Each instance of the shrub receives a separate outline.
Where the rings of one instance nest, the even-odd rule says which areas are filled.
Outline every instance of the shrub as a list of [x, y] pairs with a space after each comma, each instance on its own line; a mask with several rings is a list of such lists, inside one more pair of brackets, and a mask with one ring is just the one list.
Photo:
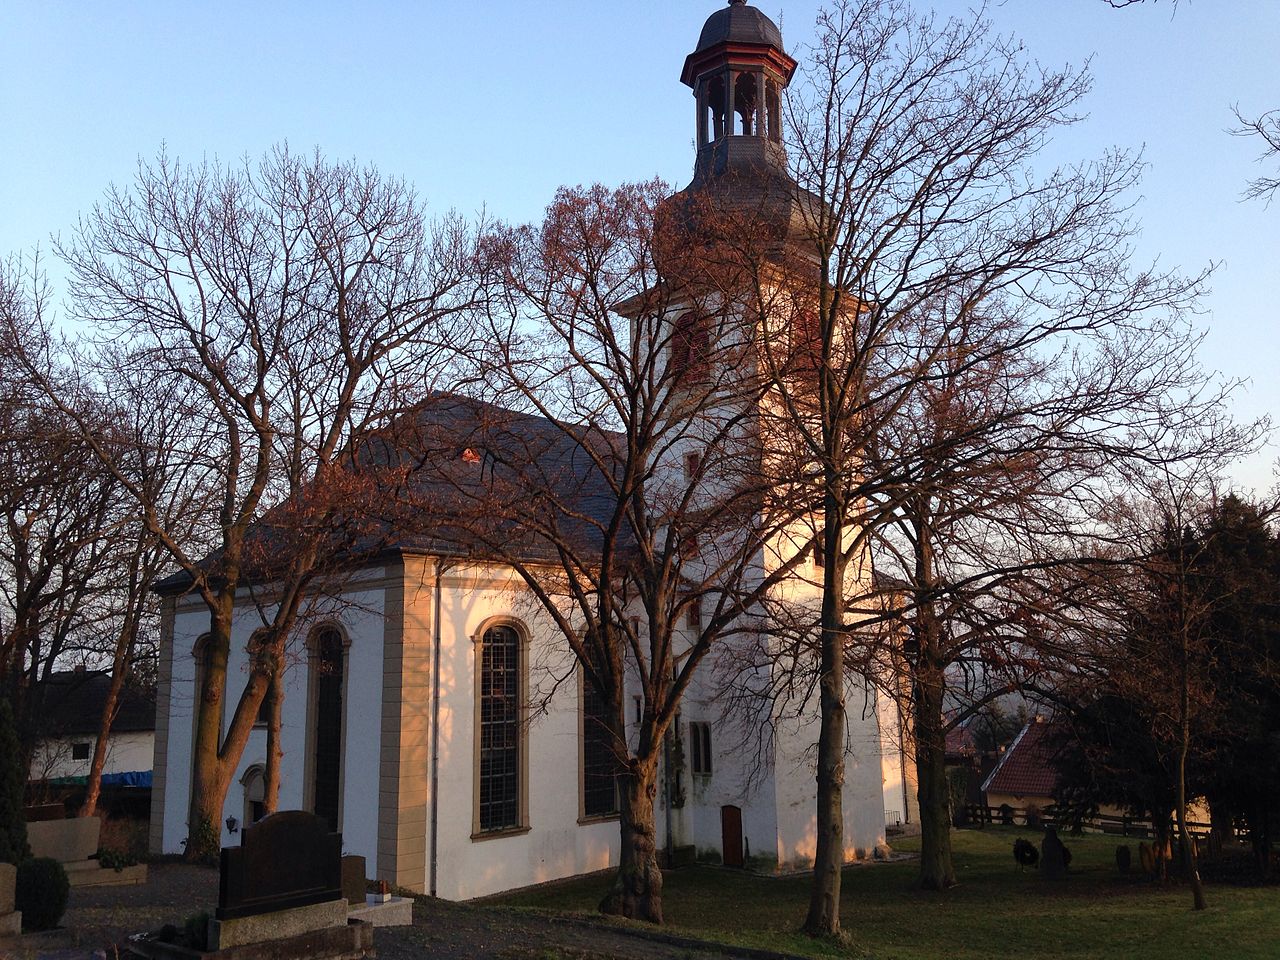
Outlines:
[[59, 862], [51, 858], [30, 858], [19, 865], [16, 880], [15, 908], [22, 912], [24, 927], [31, 930], [46, 930], [57, 926], [66, 908], [69, 892], [69, 883], [65, 870]]
[[184, 922], [183, 935], [183, 943], [189, 949], [202, 952], [207, 950], [208, 940], [208, 928], [211, 917], [208, 912], [203, 911], [187, 917]]
[[104, 847], [98, 851], [97, 858], [100, 867], [112, 869], [119, 872], [138, 863], [138, 859], [130, 851]]
[[123, 817], [109, 817], [101, 821], [99, 845], [104, 850], [116, 851], [133, 858], [133, 863], [143, 862], [148, 859], [149, 825], [148, 820]]

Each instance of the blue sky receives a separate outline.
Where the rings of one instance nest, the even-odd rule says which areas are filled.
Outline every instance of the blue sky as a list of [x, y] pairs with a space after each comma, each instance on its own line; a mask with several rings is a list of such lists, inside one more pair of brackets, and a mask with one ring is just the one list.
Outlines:
[[[693, 103], [677, 76], [704, 20], [723, 0], [491, 2], [154, 2], [78, 3], [71, 0], [9, 0], [0, 7], [0, 110], [5, 136], [0, 155], [0, 255], [50, 246], [50, 236], [68, 232], [111, 182], [127, 183], [138, 157], [153, 157], [162, 144], [180, 158], [257, 156], [275, 142], [368, 162], [411, 181], [435, 209], [487, 210], [506, 220], [536, 218], [559, 184], [626, 181], [658, 175], [682, 187], [692, 168]], [[1139, 255], [1190, 270], [1219, 263], [1199, 326], [1207, 333], [1201, 360], [1208, 367], [1249, 382], [1234, 406], [1242, 419], [1280, 410], [1280, 341], [1276, 336], [1280, 281], [1280, 204], [1240, 203], [1238, 197], [1257, 167], [1255, 143], [1228, 135], [1234, 102], [1249, 114], [1280, 107], [1280, 1], [1159, 0], [1116, 11], [1097, 0], [1005, 0], [987, 9], [998, 30], [1019, 36], [1031, 56], [1049, 66], [1090, 62], [1095, 81], [1086, 121], [1058, 138], [1042, 158], [1045, 165], [1096, 156], [1111, 145], [1143, 149], [1150, 168], [1135, 212], [1143, 224]], [[818, 0], [763, 0], [757, 5], [781, 25], [790, 53], [803, 57]], [[1239, 467], [1235, 477], [1244, 487], [1270, 487], [1275, 446]], [[960, 0], [935, 0], [941, 14], [968, 9]]]

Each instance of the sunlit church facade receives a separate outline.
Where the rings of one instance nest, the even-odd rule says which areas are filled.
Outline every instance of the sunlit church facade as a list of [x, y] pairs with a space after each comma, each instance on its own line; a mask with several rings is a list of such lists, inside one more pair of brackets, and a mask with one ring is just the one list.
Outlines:
[[[457, 560], [426, 548], [402, 548], [350, 573], [328, 615], [311, 618], [284, 675], [280, 809], [307, 809], [323, 816], [342, 834], [344, 851], [365, 856], [370, 877], [449, 899], [467, 899], [609, 868], [617, 863], [619, 839], [615, 791], [607, 776], [608, 752], [591, 722], [598, 705], [575, 670], [558, 632], [512, 570], [499, 564]], [[815, 844], [814, 745], [817, 739], [817, 704], [762, 705], [755, 720], [724, 710], [710, 674], [689, 689], [676, 727], [679, 749], [667, 751], [656, 813], [659, 849], [687, 851], [699, 859], [768, 872], [800, 871], [812, 863]], [[695, 94], [698, 154], [690, 193], [706, 188], [733, 173], [736, 190], [789, 179], [781, 139], [781, 96], [795, 68], [777, 27], [758, 10], [736, 0], [710, 16], [681, 76]], [[187, 832], [196, 682], [208, 613], [196, 595], [172, 593], [165, 599], [150, 843], [154, 853], [180, 854]], [[862, 681], [849, 678], [844, 833], [847, 858], [867, 858], [885, 840], [885, 824], [909, 809], [896, 708]], [[229, 791], [222, 826], [222, 845], [238, 844], [238, 830], [261, 816], [267, 729], [256, 725]], [[234, 704], [247, 673], [249, 637], [262, 621], [251, 597], [237, 607], [228, 668], [228, 699]], [[769, 749], [751, 752], [744, 723], [760, 723]], [[798, 581], [814, 582], [811, 569], [796, 572]]]

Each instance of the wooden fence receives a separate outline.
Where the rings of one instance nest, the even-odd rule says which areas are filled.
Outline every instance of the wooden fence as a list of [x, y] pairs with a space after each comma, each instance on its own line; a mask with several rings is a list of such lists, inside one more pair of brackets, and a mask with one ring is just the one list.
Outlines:
[[[997, 807], [969, 804], [964, 807], [968, 825], [982, 827], [988, 824], [1062, 826], [1070, 823], [1051, 806], [1043, 809], [1031, 808], [1017, 808], [1006, 805]], [[1155, 837], [1149, 819], [1099, 814], [1081, 821], [1081, 826], [1088, 831], [1145, 839]], [[1207, 837], [1211, 830], [1211, 824], [1193, 821], [1187, 824], [1188, 830], [1193, 836]], [[1248, 833], [1240, 823], [1233, 826], [1233, 835], [1242, 838]], [[1169, 835], [1177, 834], [1175, 825]]]

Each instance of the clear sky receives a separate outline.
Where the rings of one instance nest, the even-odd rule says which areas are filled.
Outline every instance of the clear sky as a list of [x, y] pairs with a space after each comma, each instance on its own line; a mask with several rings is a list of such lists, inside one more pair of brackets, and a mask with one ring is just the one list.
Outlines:
[[[0, 255], [50, 246], [50, 237], [67, 232], [110, 183], [127, 183], [139, 156], [153, 157], [163, 143], [179, 158], [256, 156], [275, 142], [368, 162], [412, 182], [435, 209], [479, 210], [513, 221], [537, 217], [559, 185], [662, 177], [682, 187], [692, 171], [693, 98], [677, 77], [704, 21], [724, 0], [556, 0], [552, 3], [439, 0], [345, 3], [316, 0], [86, 3], [69, 0], [5, 0], [0, 15]], [[1238, 197], [1257, 167], [1255, 142], [1229, 136], [1232, 103], [1251, 115], [1280, 106], [1280, 0], [1160, 0], [1113, 11], [1100, 0], [1002, 0], [987, 9], [998, 30], [1019, 36], [1031, 56], [1049, 66], [1090, 62], [1095, 81], [1087, 120], [1053, 143], [1044, 164], [1094, 157], [1110, 146], [1143, 148], [1150, 166], [1136, 212], [1144, 226], [1139, 253], [1188, 270], [1219, 263], [1200, 323], [1206, 335], [1203, 364], [1249, 382], [1235, 404], [1240, 418], [1280, 411], [1280, 340], [1276, 337], [1280, 288], [1280, 204], [1240, 203]], [[820, 0], [759, 0], [759, 7], [781, 25], [789, 53], [802, 58]], [[1235, 472], [1246, 487], [1270, 487], [1274, 446]], [[943, 14], [967, 9], [964, 0], [934, 0]]]

